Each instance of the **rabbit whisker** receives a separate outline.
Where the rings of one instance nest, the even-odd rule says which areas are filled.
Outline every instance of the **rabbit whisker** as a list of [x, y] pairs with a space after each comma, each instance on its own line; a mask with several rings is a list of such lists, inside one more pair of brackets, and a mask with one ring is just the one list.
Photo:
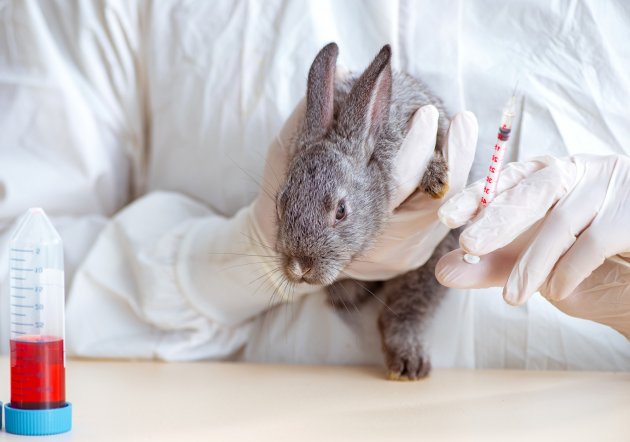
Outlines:
[[[385, 302], [370, 290], [367, 287], [356, 280], [354, 281], [358, 284], [369, 293], [376, 299], [386, 308], [393, 314], [398, 318], [398, 314], [391, 309]], [[340, 272], [344, 274], [347, 276], [349, 276], [348, 274], [342, 271]]]
[[208, 252], [209, 254], [214, 255], [222, 255], [243, 256], [251, 257], [266, 258], [270, 258], [276, 259], [280, 258], [276, 255], [269, 255], [249, 254], [243, 253], [223, 252]]
[[250, 236], [243, 232], [241, 232], [241, 236], [242, 235], [251, 241], [260, 246], [264, 248], [268, 249], [273, 252], [275, 252], [275, 248], [272, 247]]

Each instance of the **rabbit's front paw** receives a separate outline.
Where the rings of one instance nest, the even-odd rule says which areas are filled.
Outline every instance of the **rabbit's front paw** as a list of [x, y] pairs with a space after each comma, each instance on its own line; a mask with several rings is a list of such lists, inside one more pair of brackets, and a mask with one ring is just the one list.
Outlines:
[[431, 369], [429, 357], [426, 353], [421, 339], [419, 330], [415, 325], [414, 321], [408, 322], [403, 321], [388, 312], [383, 312], [379, 319], [379, 326], [381, 334], [382, 344], [387, 372], [387, 378], [391, 380], [406, 381], [418, 380], [427, 376]]
[[390, 347], [384, 344], [384, 350], [387, 369], [387, 377], [389, 380], [404, 381], [412, 381], [421, 379], [428, 376], [431, 369], [429, 357], [425, 355], [422, 346], [411, 345], [400, 347]]
[[429, 162], [420, 184], [420, 190], [435, 199], [440, 199], [445, 195], [449, 188], [448, 183], [448, 165], [443, 156], [436, 154]]

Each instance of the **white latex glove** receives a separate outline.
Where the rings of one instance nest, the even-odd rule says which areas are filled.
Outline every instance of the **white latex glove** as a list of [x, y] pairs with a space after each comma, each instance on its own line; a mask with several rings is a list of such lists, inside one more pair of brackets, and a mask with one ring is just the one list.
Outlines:
[[427, 164], [432, 156], [435, 147], [438, 124], [438, 112], [434, 106], [425, 106], [417, 111], [414, 117], [412, 126], [396, 158], [395, 179], [397, 183], [398, 193], [392, 201], [392, 214], [374, 247], [347, 267], [344, 272], [352, 278], [363, 280], [386, 280], [423, 265], [431, 256], [435, 248], [444, 238], [449, 230], [438, 219], [437, 212], [441, 205], [465, 186], [474, 157], [478, 132], [477, 120], [473, 113], [465, 112], [455, 115], [448, 130], [445, 152], [449, 170], [449, 190], [442, 199], [434, 199], [417, 189]]
[[[467, 288], [502, 286], [504, 299], [512, 305], [523, 304], [537, 291], [567, 314], [607, 324], [630, 338], [630, 193], [630, 158], [621, 155], [603, 156], [578, 155], [567, 158], [540, 157], [528, 162], [508, 164], [502, 173], [495, 200], [477, 215], [477, 208], [483, 186], [481, 181], [470, 186], [454, 197], [440, 209], [439, 215], [445, 224], [453, 228], [472, 222], [460, 236], [461, 249], [448, 253], [438, 264], [435, 274], [441, 283], [450, 287]], [[464, 262], [462, 258], [466, 252], [481, 256], [481, 261], [475, 265]]]
[[[344, 273], [356, 279], [371, 280], [387, 279], [422, 265], [427, 261], [436, 246], [444, 237], [449, 230], [438, 221], [437, 211], [445, 199], [458, 191], [464, 186], [473, 161], [478, 129], [476, 118], [470, 111], [459, 114], [454, 118], [449, 131], [446, 153], [449, 166], [449, 190], [444, 199], [435, 200], [426, 195], [416, 191], [424, 170], [434, 151], [438, 124], [438, 110], [430, 105], [419, 109], [413, 117], [412, 126], [397, 156], [394, 179], [397, 184], [397, 192], [392, 201], [392, 216], [372, 250], [358, 261], [351, 263]], [[270, 254], [275, 243], [276, 227], [276, 206], [275, 197], [278, 187], [284, 180], [290, 156], [291, 141], [299, 127], [305, 113], [305, 100], [299, 104], [269, 148], [262, 180], [262, 188], [253, 206], [253, 221], [258, 242], [265, 246], [266, 254]], [[276, 271], [276, 277], [279, 282], [282, 278]]]

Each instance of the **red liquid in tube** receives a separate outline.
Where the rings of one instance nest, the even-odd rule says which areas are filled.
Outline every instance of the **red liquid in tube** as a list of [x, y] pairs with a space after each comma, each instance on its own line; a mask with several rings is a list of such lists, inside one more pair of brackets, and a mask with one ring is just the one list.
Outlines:
[[11, 364], [11, 407], [25, 409], [46, 409], [62, 407], [66, 404], [65, 397], [65, 366], [64, 341], [60, 338], [49, 336], [26, 336], [10, 340]]

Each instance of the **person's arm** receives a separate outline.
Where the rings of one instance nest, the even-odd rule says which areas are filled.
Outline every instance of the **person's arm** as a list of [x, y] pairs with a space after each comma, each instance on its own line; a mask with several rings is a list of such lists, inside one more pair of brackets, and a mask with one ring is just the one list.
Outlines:
[[263, 311], [279, 303], [296, 300], [304, 294], [318, 291], [322, 287], [307, 285], [287, 286], [279, 266], [279, 259], [273, 247], [276, 213], [274, 196], [283, 176], [289, 157], [288, 147], [303, 119], [305, 105], [301, 101], [269, 148], [262, 182], [264, 186], [255, 201], [229, 218], [214, 213], [207, 207], [180, 193], [155, 192], [138, 199], [115, 216], [104, 229], [75, 278], [67, 307], [68, 343], [70, 353], [84, 356], [137, 357], [173, 360], [210, 358], [223, 359], [237, 352], [249, 338], [252, 320]]
[[[227, 358], [242, 347], [250, 335], [252, 318], [273, 305], [285, 301], [289, 291], [281, 291], [276, 279], [267, 279], [265, 274], [273, 271], [275, 264], [267, 250], [259, 242], [252, 218], [252, 206], [245, 207], [232, 218], [226, 218], [212, 213], [207, 207], [179, 194], [156, 192], [137, 200], [114, 217], [102, 232], [76, 276], [67, 304], [68, 349], [71, 354], [94, 357], [135, 357], [180, 360], [211, 358], [220, 359]], [[304, 286], [292, 296], [301, 296], [306, 291], [316, 291], [318, 287]]]
[[[291, 142], [303, 119], [305, 102], [301, 102], [270, 146], [261, 182], [263, 186], [254, 202], [230, 218], [219, 216], [205, 206], [177, 193], [156, 192], [139, 199], [115, 216], [102, 233], [75, 279], [67, 308], [69, 352], [83, 356], [136, 357], [169, 359], [228, 358], [240, 350], [250, 336], [253, 321], [259, 314], [278, 303], [291, 302], [308, 293], [319, 291], [322, 287], [305, 284], [288, 284], [283, 274], [280, 257], [274, 247], [276, 210], [274, 198], [289, 162]], [[420, 173], [413, 167], [397, 169], [396, 178], [401, 184], [396, 199], [400, 205], [391, 218], [394, 226], [428, 220], [425, 235], [436, 236], [435, 218], [438, 205], [432, 202], [422, 210], [424, 202], [412, 198], [402, 204], [418, 185]], [[397, 161], [406, 165], [417, 163], [420, 171], [427, 152], [433, 152], [437, 127], [437, 112], [431, 105], [418, 111], [413, 121], [414, 129], [407, 138]], [[450, 137], [451, 152], [464, 152], [454, 183], [462, 183], [474, 151], [477, 124], [473, 116], [465, 115], [455, 120]], [[406, 242], [390, 238], [386, 231], [379, 247], [373, 251], [383, 266], [405, 270], [416, 264], [402, 254], [379, 254], [380, 250], [390, 250], [397, 247], [414, 257], [415, 237]]]
[[[537, 290], [562, 311], [573, 316], [589, 319], [608, 325], [630, 338], [630, 231], [627, 224], [630, 219], [630, 158], [622, 155], [598, 156], [578, 155], [566, 158], [540, 157], [529, 162], [509, 164], [501, 176], [497, 198], [477, 215], [477, 207], [482, 185], [475, 183], [445, 204], [440, 211], [441, 218], [451, 228], [473, 221], [460, 235], [461, 249], [451, 252], [440, 261], [436, 269], [437, 278], [447, 286], [460, 288], [504, 286], [503, 295], [507, 302], [516, 305], [526, 302]], [[466, 252], [482, 256], [477, 266], [466, 263], [462, 258]]]

